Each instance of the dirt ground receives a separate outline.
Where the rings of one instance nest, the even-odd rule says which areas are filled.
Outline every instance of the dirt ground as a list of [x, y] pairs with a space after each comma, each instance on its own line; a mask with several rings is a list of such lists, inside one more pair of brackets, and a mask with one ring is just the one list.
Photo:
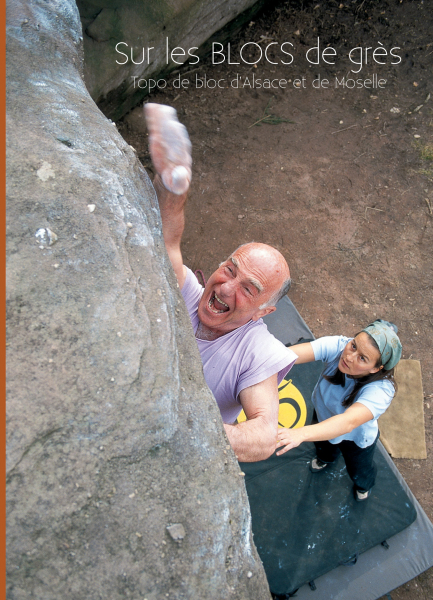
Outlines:
[[[403, 357], [420, 360], [423, 375], [427, 460], [398, 460], [394, 461], [429, 517], [433, 520], [433, 374], [431, 354], [433, 327], [433, 96], [433, 0], [410, 2], [405, 0], [324, 2], [294, 1], [269, 5], [231, 40], [231, 61], [240, 65], [212, 64], [211, 57], [200, 61], [200, 68], [185, 65], [180, 75], [191, 82], [188, 89], [172, 89], [173, 74], [165, 91], [152, 94], [148, 100], [173, 105], [189, 132], [193, 146], [193, 179], [183, 243], [184, 261], [193, 269], [202, 269], [207, 276], [240, 244], [253, 240], [273, 244], [285, 255], [291, 269], [293, 285], [289, 295], [316, 337], [335, 334], [351, 335], [376, 318], [383, 317], [397, 324], [404, 349]], [[141, 108], [137, 108], [117, 124], [121, 133], [136, 150], [145, 167], [151, 168]], [[433, 599], [433, 568], [392, 592], [392, 600]], [[369, 54], [359, 74], [351, 73], [360, 67], [348, 60], [348, 52], [356, 46], [376, 48], [381, 44], [388, 52], [385, 65], [373, 63]], [[319, 36], [321, 49], [329, 45], [337, 51], [336, 65], [310, 65], [305, 59], [306, 50], [316, 45]], [[252, 41], [269, 48], [268, 59], [251, 66], [238, 59], [241, 46]], [[233, 79], [252, 82], [252, 75], [263, 80], [287, 79], [287, 86], [274, 89], [231, 86]], [[342, 78], [372, 80], [374, 75], [387, 82], [380, 88], [364, 82], [360, 88], [341, 85]], [[293, 65], [280, 64], [288, 58], [279, 48], [283, 42], [292, 42]], [[219, 89], [198, 88], [195, 81], [205, 79], [221, 80]], [[242, 57], [251, 62], [258, 58], [258, 49], [250, 44]], [[311, 83], [319, 77], [329, 79], [329, 89], [315, 89]], [[392, 65], [389, 51], [394, 47], [402, 62]]]

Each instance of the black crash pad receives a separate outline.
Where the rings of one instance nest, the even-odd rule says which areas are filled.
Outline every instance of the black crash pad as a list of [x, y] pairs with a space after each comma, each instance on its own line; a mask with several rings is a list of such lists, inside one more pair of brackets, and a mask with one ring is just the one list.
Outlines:
[[[361, 554], [373, 546], [380, 544], [410, 525], [417, 517], [412, 503], [379, 451], [375, 453], [375, 461], [378, 467], [378, 476], [370, 498], [365, 502], [360, 503], [355, 501], [352, 482], [348, 476], [342, 457], [333, 465], [321, 473], [311, 473], [307, 465], [315, 455], [314, 444], [308, 443], [290, 451], [279, 457], [275, 454], [265, 461], [240, 464], [246, 476], [245, 480], [251, 509], [254, 540], [266, 571], [271, 591], [279, 595], [292, 593], [305, 583], [309, 582], [340, 565], [354, 561]], [[304, 365], [295, 365], [286, 377], [294, 388], [301, 392], [307, 408], [307, 425], [311, 420], [312, 415], [311, 394], [322, 367], [322, 363], [312, 363]], [[282, 397], [284, 392], [280, 394], [280, 407], [291, 399]], [[279, 390], [287, 389], [283, 380]]]
[[302, 586], [342, 564], [349, 564], [365, 551], [385, 541], [410, 525], [416, 519], [416, 512], [408, 497], [380, 453], [376, 453], [375, 461], [378, 467], [378, 479], [368, 502], [359, 503], [355, 501], [352, 488], [342, 457], [325, 472], [313, 474], [308, 470], [308, 463], [315, 455], [314, 444], [305, 444], [281, 457], [272, 456], [267, 462], [267, 471], [259, 467], [260, 463], [242, 464], [242, 468], [246, 474], [246, 483], [251, 509], [254, 540], [265, 569], [272, 593], [281, 595], [292, 593]]
[[[378, 467], [378, 477], [371, 496], [366, 503], [357, 503], [353, 497], [352, 483], [347, 474], [342, 457], [325, 472], [314, 474], [309, 471], [308, 464], [315, 454], [313, 444], [304, 444], [280, 457], [274, 455], [264, 462], [239, 464], [246, 475], [246, 485], [251, 508], [254, 539], [267, 574], [271, 591], [282, 598], [298, 590], [297, 597], [315, 600], [347, 600], [349, 593], [351, 600], [378, 598], [428, 568], [433, 563], [433, 553], [430, 542], [433, 538], [433, 528], [379, 441], [374, 458]], [[322, 363], [294, 366], [280, 386], [280, 423], [288, 427], [311, 421], [312, 409], [310, 400], [312, 391], [322, 369]], [[285, 344], [295, 344], [302, 338], [312, 338], [311, 332], [287, 296], [280, 303], [271, 323], [266, 316], [267, 327]], [[314, 593], [304, 583], [316, 581], [317, 589]], [[292, 405], [293, 411], [281, 410], [283, 404]], [[354, 565], [349, 568], [340, 565]]]

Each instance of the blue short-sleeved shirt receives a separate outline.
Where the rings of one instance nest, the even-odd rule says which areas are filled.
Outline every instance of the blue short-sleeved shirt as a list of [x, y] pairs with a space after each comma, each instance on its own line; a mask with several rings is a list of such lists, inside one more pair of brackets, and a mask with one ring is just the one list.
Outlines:
[[[315, 408], [319, 422], [346, 411], [341, 402], [349, 395], [355, 385], [355, 380], [345, 375], [345, 386], [335, 385], [324, 379], [323, 375], [333, 375], [336, 371], [342, 351], [351, 339], [343, 336], [331, 336], [320, 338], [311, 342], [316, 360], [320, 360], [326, 364], [312, 395], [312, 402]], [[351, 432], [330, 440], [330, 443], [336, 444], [344, 440], [352, 440], [361, 448], [368, 447], [375, 441], [378, 431], [377, 419], [383, 414], [390, 404], [394, 394], [394, 387], [388, 379], [367, 383], [356, 396], [355, 401], [365, 405], [372, 413], [374, 418], [366, 423], [356, 428]]]

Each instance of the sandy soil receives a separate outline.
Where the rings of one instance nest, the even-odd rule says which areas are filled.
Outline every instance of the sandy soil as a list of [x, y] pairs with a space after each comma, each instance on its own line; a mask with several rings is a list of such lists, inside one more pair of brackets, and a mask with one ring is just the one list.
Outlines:
[[[423, 374], [427, 460], [398, 460], [394, 461], [429, 517], [433, 520], [433, 378], [431, 352], [433, 325], [433, 96], [432, 74], [433, 52], [433, 0], [421, 2], [357, 0], [353, 2], [281, 2], [263, 11], [231, 41], [232, 61], [238, 60], [241, 45], [251, 41], [259, 42], [263, 49], [272, 41], [268, 56], [276, 65], [264, 60], [255, 65], [213, 65], [210, 58], [200, 61], [200, 68], [184, 65], [180, 75], [191, 82], [189, 89], [169, 89], [151, 95], [150, 100], [175, 106], [193, 142], [194, 177], [187, 212], [187, 224], [183, 242], [184, 261], [193, 269], [202, 269], [207, 277], [240, 243], [255, 240], [275, 245], [287, 258], [294, 282], [289, 295], [316, 337], [332, 334], [353, 334], [377, 316], [396, 322], [404, 348], [404, 357], [420, 360]], [[147, 168], [151, 168], [141, 108], [135, 109], [118, 124], [120, 132], [134, 148]], [[387, 51], [399, 46], [400, 64], [374, 64], [370, 56], [359, 74], [350, 73], [360, 67], [348, 61], [348, 50], [357, 46], [377, 48], [380, 42]], [[433, 599], [433, 568], [392, 593], [393, 600]], [[337, 50], [335, 65], [310, 65], [305, 59], [305, 50], [316, 45], [319, 36], [321, 49], [329, 45]], [[252, 83], [252, 76], [262, 79], [286, 79], [288, 85], [273, 90], [254, 87], [234, 88], [229, 84], [237, 76]], [[337, 83], [343, 79], [386, 80], [381, 89], [368, 84], [350, 89]], [[278, 49], [285, 40], [293, 43], [293, 65], [280, 64], [288, 58]], [[205, 80], [221, 80], [221, 89], [196, 88], [196, 79]], [[311, 83], [319, 77], [330, 82], [329, 89], [315, 89]], [[257, 48], [251, 52], [250, 63], [258, 57]]]

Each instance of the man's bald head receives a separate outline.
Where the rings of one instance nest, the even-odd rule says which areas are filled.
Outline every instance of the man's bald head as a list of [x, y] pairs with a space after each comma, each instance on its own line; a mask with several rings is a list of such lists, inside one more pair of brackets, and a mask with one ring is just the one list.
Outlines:
[[266, 244], [255, 242], [250, 242], [240, 246], [231, 254], [230, 258], [236, 265], [236, 254], [240, 251], [248, 256], [251, 265], [255, 265], [257, 269], [266, 271], [267, 277], [266, 289], [261, 290], [271, 296], [259, 308], [265, 308], [271, 306], [275, 306], [282, 297], [288, 293], [291, 283], [290, 273], [288, 265], [283, 255], [275, 248]]
[[274, 248], [265, 244], [257, 243], [249, 243], [241, 246], [225, 261], [220, 266], [210, 277], [206, 285], [198, 307], [198, 315], [201, 325], [217, 337], [244, 325], [250, 321], [255, 321], [275, 311], [275, 306], [278, 301], [288, 290], [290, 283], [290, 272], [284, 257]]

